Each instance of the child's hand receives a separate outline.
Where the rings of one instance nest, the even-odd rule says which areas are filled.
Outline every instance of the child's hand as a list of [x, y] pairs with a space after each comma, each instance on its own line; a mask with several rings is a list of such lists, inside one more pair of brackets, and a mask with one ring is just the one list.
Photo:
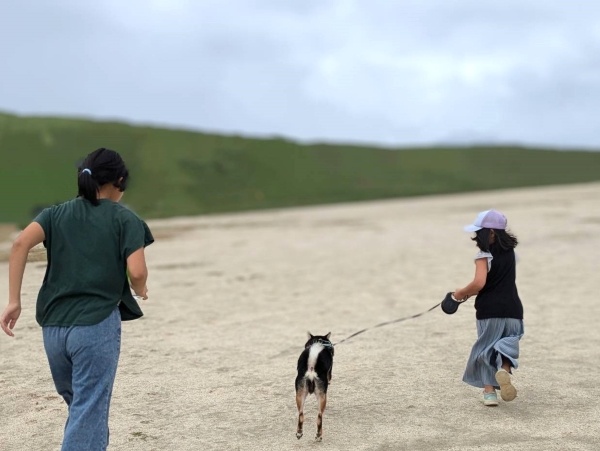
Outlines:
[[0, 316], [0, 327], [8, 336], [15, 337], [12, 331], [20, 315], [21, 311], [21, 305], [19, 301], [14, 303], [9, 303], [2, 314]]
[[144, 286], [143, 290], [135, 290], [134, 288], [135, 295], [139, 297], [143, 300], [147, 300], [148, 298], [148, 291], [147, 286]]
[[463, 289], [456, 289], [453, 294], [454, 298], [459, 302], [463, 302], [467, 300], [470, 297], [461, 290]]

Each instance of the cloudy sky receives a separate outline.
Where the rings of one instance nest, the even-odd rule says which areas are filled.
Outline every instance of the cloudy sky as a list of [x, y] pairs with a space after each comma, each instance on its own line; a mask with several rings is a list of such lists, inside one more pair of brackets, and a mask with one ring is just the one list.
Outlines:
[[504, 142], [565, 147], [600, 148], [600, 1], [555, 1], [547, 0], [216, 0], [8, 0], [0, 8], [0, 110], [25, 114], [53, 114], [125, 121], [254, 136], [283, 136], [303, 141], [342, 141], [395, 145], [476, 142]]

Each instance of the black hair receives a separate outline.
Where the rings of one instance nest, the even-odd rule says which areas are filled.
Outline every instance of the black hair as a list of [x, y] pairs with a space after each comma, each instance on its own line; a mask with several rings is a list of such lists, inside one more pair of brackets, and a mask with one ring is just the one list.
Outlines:
[[[475, 232], [476, 233], [475, 237], [471, 238], [476, 244], [479, 249], [484, 252], [490, 252], [498, 250], [502, 252], [513, 249], [519, 244], [516, 236], [506, 230], [483, 228]], [[493, 229], [495, 238], [492, 244], [491, 240], [491, 232]]]
[[125, 191], [129, 174], [125, 163], [121, 157], [116, 151], [105, 148], [99, 148], [91, 153], [83, 160], [78, 168], [78, 196], [85, 198], [94, 205], [99, 205], [97, 196], [99, 188], [107, 183], [111, 183], [122, 192]]

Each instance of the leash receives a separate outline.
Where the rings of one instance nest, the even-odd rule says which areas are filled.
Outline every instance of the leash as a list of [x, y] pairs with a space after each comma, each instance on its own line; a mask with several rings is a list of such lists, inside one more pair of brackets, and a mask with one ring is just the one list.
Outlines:
[[441, 302], [426, 310], [416, 314], [404, 317], [389, 321], [383, 322], [373, 326], [366, 328], [354, 333], [338, 342], [331, 345], [335, 346], [344, 342], [348, 340], [369, 330], [388, 325], [416, 318], [422, 316], [431, 311], [435, 309], [442, 304]]

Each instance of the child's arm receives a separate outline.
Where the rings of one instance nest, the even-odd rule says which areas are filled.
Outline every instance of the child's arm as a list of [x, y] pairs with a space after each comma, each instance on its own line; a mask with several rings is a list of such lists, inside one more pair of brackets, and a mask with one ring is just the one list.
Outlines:
[[480, 290], [484, 287], [486, 282], [488, 269], [488, 258], [480, 258], [474, 261], [476, 266], [475, 275], [473, 281], [464, 287], [457, 289], [454, 293], [454, 297], [458, 300], [465, 300], [470, 296], [478, 294]]
[[44, 241], [45, 237], [44, 231], [40, 224], [36, 222], [32, 222], [21, 232], [15, 240], [12, 246], [9, 258], [9, 301], [7, 306], [4, 311], [0, 316], [0, 326], [5, 333], [10, 336], [14, 336], [12, 331], [21, 313], [21, 291], [23, 278], [28, 255], [29, 251], [35, 246]]
[[127, 268], [131, 285], [136, 295], [141, 296], [145, 301], [147, 298], [147, 288], [146, 284], [147, 282], [148, 272], [145, 259], [144, 248], [142, 247], [131, 254], [127, 259]]

